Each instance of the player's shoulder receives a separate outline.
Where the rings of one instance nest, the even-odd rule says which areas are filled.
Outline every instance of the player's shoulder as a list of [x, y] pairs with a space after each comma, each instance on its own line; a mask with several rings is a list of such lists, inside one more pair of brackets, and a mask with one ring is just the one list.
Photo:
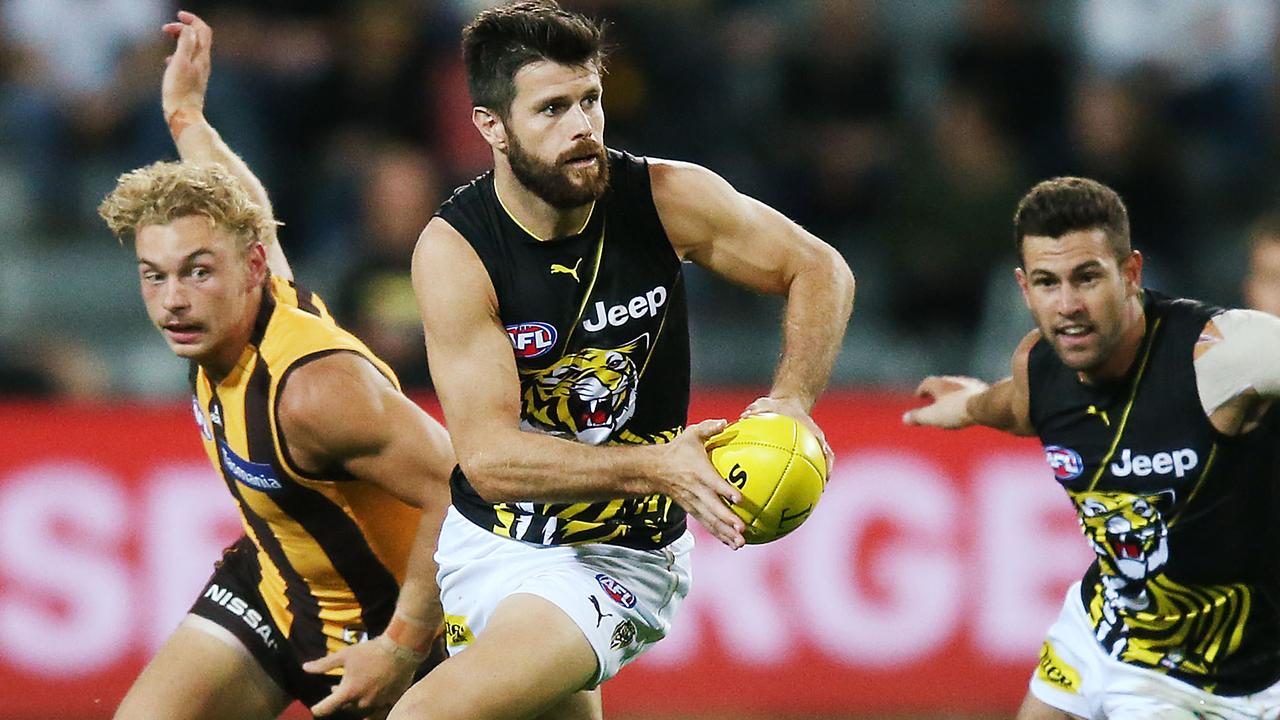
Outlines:
[[1266, 347], [1274, 343], [1276, 337], [1280, 336], [1280, 317], [1256, 310], [1240, 308], [1222, 309], [1206, 320], [1195, 343], [1195, 355], [1197, 359], [1210, 349], [1219, 345], [1230, 338], [1232, 345]]
[[721, 176], [708, 168], [691, 162], [651, 157], [646, 160], [653, 199], [666, 220], [672, 214], [689, 215], [693, 217], [714, 216], [735, 210], [738, 194], [731, 184]]
[[493, 185], [493, 170], [491, 169], [473, 178], [468, 182], [458, 186], [454, 189], [446, 200], [442, 202], [437, 211], [437, 215], [447, 212], [467, 207], [472, 204], [478, 202], [490, 192]]
[[1015, 347], [1011, 357], [1011, 375], [1020, 388], [1024, 388], [1028, 385], [1029, 370], [1032, 352], [1043, 338], [1040, 329], [1033, 329], [1026, 334]]
[[376, 401], [378, 394], [388, 389], [394, 389], [392, 382], [366, 357], [356, 351], [337, 351], [301, 360], [291, 368], [277, 391], [277, 416], [285, 424], [316, 429], [343, 423], [353, 406], [361, 406]]
[[725, 182], [720, 176], [710, 169], [696, 163], [666, 158], [652, 157], [642, 158], [647, 168], [650, 179], [655, 186], [659, 183], [667, 184], [676, 183], [698, 183]]

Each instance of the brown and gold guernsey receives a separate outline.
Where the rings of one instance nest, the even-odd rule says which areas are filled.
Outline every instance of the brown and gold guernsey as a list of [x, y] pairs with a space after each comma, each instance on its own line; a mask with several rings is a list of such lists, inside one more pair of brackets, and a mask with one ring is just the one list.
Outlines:
[[[671, 440], [686, 424], [690, 379], [689, 343], [681, 263], [663, 228], [652, 197], [647, 159], [609, 150], [610, 186], [594, 205], [584, 226], [571, 236], [540, 240], [520, 225], [500, 203], [491, 171], [459, 189], [436, 213], [465, 238], [482, 260], [496, 291], [500, 315], [509, 337], [520, 377], [522, 428], [592, 445], [661, 443]], [[685, 531], [685, 512], [667, 497], [657, 495], [591, 503], [489, 503], [477, 493], [460, 468], [455, 468], [451, 481], [454, 508], [478, 526], [499, 535], [545, 545], [605, 543], [641, 549], [662, 548]]]
[[232, 372], [215, 385], [201, 368], [195, 374], [194, 410], [206, 451], [239, 505], [245, 531], [256, 547], [261, 571], [259, 590], [272, 617], [302, 659], [315, 658], [349, 644], [364, 634], [380, 634], [391, 618], [420, 513], [378, 487], [336, 471], [321, 477], [308, 474], [293, 464], [276, 417], [281, 393], [292, 371], [313, 359], [345, 351], [364, 357], [398, 386], [394, 373], [355, 337], [338, 326], [317, 296], [277, 277], [269, 278], [252, 338]]

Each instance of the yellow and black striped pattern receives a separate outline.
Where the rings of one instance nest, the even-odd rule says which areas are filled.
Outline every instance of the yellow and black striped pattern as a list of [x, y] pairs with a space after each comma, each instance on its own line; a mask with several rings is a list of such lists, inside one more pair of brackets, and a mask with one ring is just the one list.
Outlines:
[[[1091, 591], [1088, 611], [1099, 642], [1118, 660], [1154, 668], [1171, 669], [1192, 677], [1213, 677], [1221, 660], [1235, 652], [1241, 644], [1252, 603], [1251, 589], [1245, 584], [1187, 586], [1173, 580], [1165, 573], [1169, 561], [1168, 528], [1162, 508], [1172, 505], [1172, 492], [1145, 494], [1091, 491], [1073, 495], [1082, 528], [1099, 559], [1099, 576]], [[1213, 691], [1212, 681], [1204, 684], [1206, 690]]]
[[263, 576], [259, 589], [274, 620], [304, 660], [320, 656], [358, 640], [363, 632], [380, 633], [391, 617], [420, 514], [375, 485], [336, 473], [329, 477], [313, 477], [295, 467], [282, 438], [276, 414], [281, 387], [291, 371], [311, 359], [337, 352], [351, 352], [364, 357], [398, 386], [394, 373], [355, 337], [338, 326], [318, 297], [274, 276], [269, 281], [252, 339], [232, 372], [215, 385], [202, 369], [195, 377], [197, 412], [203, 413], [204, 447], [240, 507], [245, 531], [256, 545]]

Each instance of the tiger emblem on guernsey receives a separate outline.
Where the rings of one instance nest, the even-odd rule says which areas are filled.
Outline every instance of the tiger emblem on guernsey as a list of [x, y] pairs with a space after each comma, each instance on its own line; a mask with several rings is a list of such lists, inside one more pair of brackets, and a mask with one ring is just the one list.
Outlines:
[[1100, 578], [1088, 610], [1099, 642], [1114, 658], [1162, 669], [1200, 675], [1210, 673], [1216, 662], [1236, 648], [1249, 608], [1250, 594], [1246, 585], [1185, 586], [1169, 578], [1164, 572], [1169, 560], [1168, 526], [1161, 509], [1173, 506], [1173, 491], [1142, 495], [1119, 492], [1088, 492], [1073, 496], [1081, 527], [1099, 560]]
[[1084, 533], [1100, 559], [1109, 604], [1128, 610], [1145, 610], [1151, 605], [1146, 589], [1146, 581], [1161, 571], [1168, 561], [1167, 527], [1158, 509], [1159, 495], [1142, 496], [1123, 493], [1088, 493], [1076, 499], [1077, 510]]
[[612, 348], [588, 348], [562, 357], [547, 368], [536, 370], [521, 369], [522, 401], [522, 424], [525, 428], [572, 438], [587, 444], [598, 445], [607, 441], [627, 424], [635, 412], [639, 374], [636, 357], [648, 343], [646, 335], [621, 346]]

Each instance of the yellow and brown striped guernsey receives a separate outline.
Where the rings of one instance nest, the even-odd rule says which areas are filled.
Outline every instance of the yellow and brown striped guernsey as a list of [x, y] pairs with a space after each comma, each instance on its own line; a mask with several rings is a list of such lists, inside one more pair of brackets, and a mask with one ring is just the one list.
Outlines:
[[317, 296], [275, 276], [269, 280], [253, 336], [233, 371], [215, 386], [201, 369], [195, 379], [196, 402], [205, 449], [239, 505], [246, 533], [256, 545], [262, 573], [259, 589], [273, 618], [303, 660], [318, 657], [348, 644], [363, 632], [380, 633], [390, 620], [420, 514], [375, 485], [339, 474], [326, 477], [311, 476], [295, 466], [282, 439], [277, 416], [280, 393], [290, 373], [308, 361], [339, 351], [363, 356], [398, 386], [394, 373], [359, 340], [338, 326]]

